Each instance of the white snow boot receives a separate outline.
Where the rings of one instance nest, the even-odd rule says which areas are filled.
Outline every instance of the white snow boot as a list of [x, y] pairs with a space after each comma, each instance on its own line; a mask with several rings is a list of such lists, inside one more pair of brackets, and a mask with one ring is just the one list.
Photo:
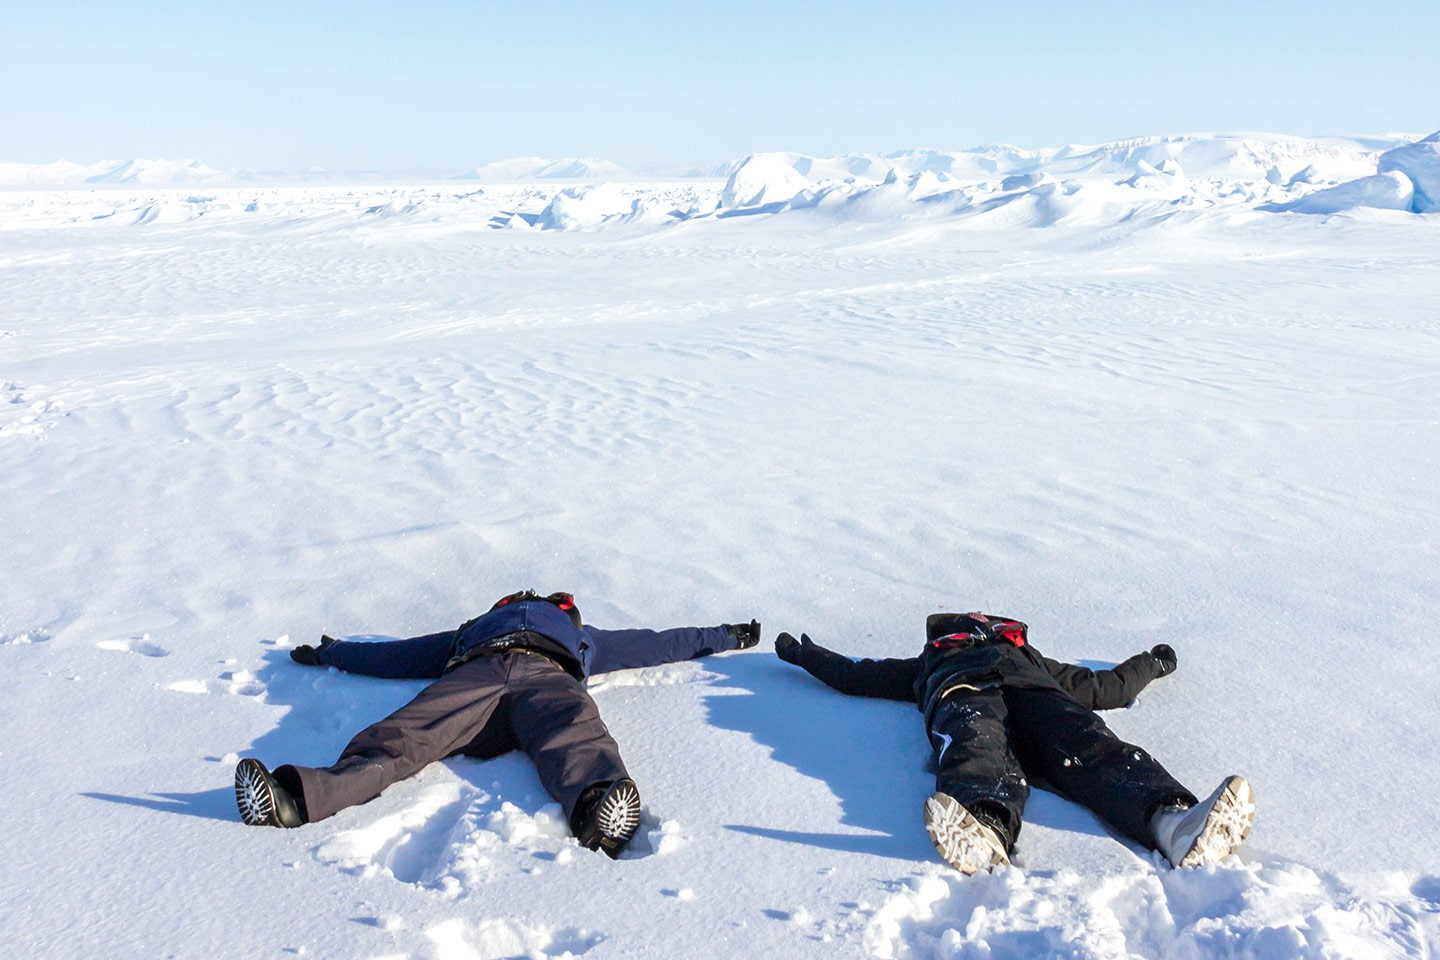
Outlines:
[[1152, 816], [1150, 824], [1156, 848], [1175, 867], [1189, 868], [1218, 862], [1236, 851], [1249, 835], [1256, 812], [1254, 791], [1242, 776], [1230, 776], [1204, 801], [1192, 807], [1169, 806], [1162, 808]]
[[1005, 844], [996, 831], [973, 815], [961, 804], [951, 796], [937, 791], [925, 801], [923, 816], [927, 832], [942, 859], [967, 876], [982, 870], [989, 871], [993, 866], [1010, 864]]

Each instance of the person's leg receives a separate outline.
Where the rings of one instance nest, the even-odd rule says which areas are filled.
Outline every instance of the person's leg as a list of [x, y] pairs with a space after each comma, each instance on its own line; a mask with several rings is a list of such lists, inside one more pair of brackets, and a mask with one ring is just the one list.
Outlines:
[[583, 685], [554, 662], [539, 656], [518, 654], [506, 700], [508, 726], [517, 744], [532, 758], [544, 787], [561, 805], [571, 825], [581, 796], [590, 786], [629, 779], [617, 745], [600, 716], [598, 708]]
[[1118, 738], [1097, 714], [1057, 690], [1013, 688], [1005, 690], [1015, 751], [1028, 775], [1092, 811], [1115, 831], [1148, 848], [1156, 846], [1149, 819], [1157, 809], [1169, 804], [1194, 805], [1196, 798], [1147, 752]]
[[1012, 849], [1020, 831], [1029, 788], [1020, 764], [1011, 748], [1006, 704], [1000, 686], [955, 691], [943, 701], [931, 721], [930, 738], [935, 751], [937, 768], [936, 790], [956, 800], [972, 813], [994, 819], [1007, 851]]
[[499, 654], [479, 657], [461, 665], [427, 687], [408, 704], [354, 736], [334, 765], [324, 768], [289, 766], [277, 768], [274, 778], [288, 789], [297, 786], [307, 822], [324, 819], [344, 808], [371, 800], [393, 783], [413, 775], [428, 764], [458, 752], [492, 756], [499, 752], [490, 727], [504, 693], [512, 661], [525, 658], [517, 654]]

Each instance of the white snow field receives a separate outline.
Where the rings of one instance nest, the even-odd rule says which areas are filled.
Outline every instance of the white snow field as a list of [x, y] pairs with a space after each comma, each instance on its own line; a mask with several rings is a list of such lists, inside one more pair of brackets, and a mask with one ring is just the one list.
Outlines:
[[[1426, 958], [1440, 953], [1436, 626], [1440, 613], [1440, 234], [1433, 144], [1352, 140], [1255, 160], [1254, 139], [1154, 140], [1081, 165], [1061, 150], [986, 172], [916, 163], [838, 177], [793, 154], [730, 165], [729, 178], [622, 184], [108, 185], [0, 191], [0, 814], [4, 956], [71, 958], [832, 958]], [[1232, 771], [1254, 782], [1260, 810], [1251, 842], [1225, 864], [1177, 873], [1052, 793], [1033, 794], [1015, 868], [964, 879], [938, 861], [920, 823], [929, 752], [913, 705], [842, 697], [772, 655], [782, 628], [860, 656], [913, 656], [928, 612], [979, 608], [1023, 618], [1046, 655], [1103, 667], [1164, 640], [1178, 649], [1180, 670], [1107, 719], [1202, 795]], [[587, 620], [603, 627], [763, 620], [761, 648], [598, 678], [592, 688], [645, 799], [642, 833], [619, 862], [578, 848], [524, 756], [443, 762], [330, 820], [287, 831], [241, 826], [230, 785], [237, 758], [325, 765], [357, 730], [412, 697], [421, 686], [296, 666], [286, 650], [320, 635], [403, 636], [451, 627], [525, 586], [573, 591]]]

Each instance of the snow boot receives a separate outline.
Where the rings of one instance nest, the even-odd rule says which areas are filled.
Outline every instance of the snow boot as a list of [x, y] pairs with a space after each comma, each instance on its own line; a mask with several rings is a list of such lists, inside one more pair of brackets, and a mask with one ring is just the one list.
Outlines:
[[637, 787], [633, 781], [626, 777], [613, 782], [593, 785], [583, 793], [572, 818], [572, 827], [581, 845], [590, 850], [601, 850], [615, 860], [637, 831], [640, 821], [641, 805]]
[[1156, 848], [1175, 867], [1189, 868], [1218, 862], [1236, 851], [1249, 835], [1256, 812], [1254, 792], [1246, 780], [1239, 776], [1230, 776], [1204, 801], [1192, 807], [1171, 806], [1163, 807], [1152, 816], [1151, 826]]
[[291, 828], [301, 826], [305, 821], [299, 805], [291, 793], [279, 784], [269, 770], [258, 760], [248, 758], [240, 761], [235, 770], [235, 795], [241, 818], [246, 825]]
[[943, 860], [962, 873], [968, 875], [1000, 865], [1010, 865], [1005, 842], [996, 830], [979, 819], [952, 797], [938, 791], [926, 799], [924, 807], [924, 820], [927, 833]]

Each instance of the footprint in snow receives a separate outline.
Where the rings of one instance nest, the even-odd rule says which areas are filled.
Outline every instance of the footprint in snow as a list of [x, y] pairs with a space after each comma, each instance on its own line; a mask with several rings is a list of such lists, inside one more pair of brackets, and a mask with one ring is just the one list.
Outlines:
[[59, 405], [50, 401], [33, 399], [18, 385], [6, 381], [0, 391], [0, 437], [17, 437], [26, 436], [43, 440], [49, 429], [57, 425], [54, 417], [58, 415]]
[[42, 630], [30, 630], [11, 635], [0, 635], [0, 646], [17, 646], [48, 642], [50, 638], [49, 634]]
[[100, 649], [110, 651], [133, 653], [147, 657], [156, 658], [168, 656], [170, 651], [152, 642], [149, 633], [137, 637], [133, 637], [123, 640], [114, 640], [100, 641], [95, 645]]
[[[215, 681], [193, 680], [181, 680], [167, 684], [166, 689], [176, 692], [192, 694], [221, 693], [253, 699], [263, 699], [269, 691], [267, 685], [258, 679], [254, 673], [243, 669], [221, 672]], [[226, 661], [227, 665], [234, 661]]]

